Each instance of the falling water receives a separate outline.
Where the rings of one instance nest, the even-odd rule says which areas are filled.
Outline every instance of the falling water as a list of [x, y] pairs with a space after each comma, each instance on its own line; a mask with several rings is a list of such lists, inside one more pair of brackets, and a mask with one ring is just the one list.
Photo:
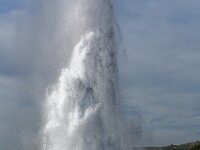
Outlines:
[[[113, 2], [110, 0], [81, 0], [77, 1], [74, 1], [71, 10], [74, 14], [72, 17], [64, 13], [63, 18], [70, 20], [69, 18], [73, 17], [78, 24], [74, 24], [75, 31], [72, 32], [77, 34], [70, 38], [78, 39], [76, 44], [73, 49], [70, 62], [66, 68], [63, 68], [57, 84], [54, 86], [52, 91], [48, 93], [46, 103], [46, 122], [43, 130], [42, 149], [45, 150], [128, 150], [131, 146], [128, 142], [131, 137], [128, 132], [125, 133], [127, 127], [125, 122], [122, 118], [118, 93], [118, 89], [117, 74], [118, 70], [117, 65], [116, 26], [113, 11]], [[63, 0], [58, 0], [57, 2], [64, 6], [68, 3]]]

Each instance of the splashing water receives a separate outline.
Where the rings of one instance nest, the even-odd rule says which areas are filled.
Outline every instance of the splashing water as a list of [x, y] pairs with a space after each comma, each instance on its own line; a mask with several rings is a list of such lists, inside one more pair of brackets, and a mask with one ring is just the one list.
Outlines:
[[50, 94], [48, 94], [46, 108], [47, 117], [45, 126], [43, 132], [43, 150], [121, 150], [130, 149], [130, 144], [127, 144], [128, 138], [132, 138], [126, 133], [124, 133], [126, 126], [124, 121], [121, 115], [117, 81], [117, 53], [115, 23], [113, 13], [113, 5], [111, 0], [84, 0], [80, 2], [76, 1], [76, 8], [77, 12], [76, 19], [79, 19], [80, 26], [77, 30], [80, 34], [80, 40], [73, 50], [71, 60], [69, 66], [63, 69], [58, 83]]

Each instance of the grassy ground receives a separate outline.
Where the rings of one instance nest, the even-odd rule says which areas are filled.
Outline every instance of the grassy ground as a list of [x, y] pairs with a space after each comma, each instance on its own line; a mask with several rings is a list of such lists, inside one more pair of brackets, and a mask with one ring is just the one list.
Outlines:
[[148, 150], [200, 150], [200, 141], [195, 141], [197, 142], [183, 144], [179, 145], [171, 145], [164, 147], [146, 147], [143, 149]]

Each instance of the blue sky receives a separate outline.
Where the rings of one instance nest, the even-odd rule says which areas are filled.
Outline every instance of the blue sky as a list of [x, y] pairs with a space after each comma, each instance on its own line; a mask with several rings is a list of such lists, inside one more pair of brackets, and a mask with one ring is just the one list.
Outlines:
[[126, 50], [127, 58], [120, 63], [121, 69], [121, 80], [123, 93], [126, 99], [128, 99], [128, 106], [132, 105], [138, 108], [143, 117], [145, 131], [150, 132], [150, 140], [157, 145], [164, 145], [172, 143], [183, 143], [185, 142], [199, 139], [200, 113], [199, 109], [200, 103], [200, 96], [199, 92], [200, 86], [200, 72], [199, 68], [200, 60], [199, 58], [200, 54], [199, 48], [200, 48], [199, 38], [200, 12], [199, 10], [200, 2], [196, 0], [174, 0], [170, 1], [148, 0], [132, 0], [127, 1], [119, 1], [118, 4], [117, 13], [124, 40], [124, 46]]
[[[199, 0], [117, 0], [116, 5], [116, 15], [121, 30], [123, 49], [120, 53], [119, 59], [120, 79], [125, 116], [132, 118], [139, 117], [143, 127], [144, 141], [150, 145], [167, 145], [172, 143], [176, 144], [199, 140], [200, 138], [200, 71], [200, 41], [199, 37], [200, 33], [200, 4]], [[27, 51], [26, 38], [23, 43], [18, 43], [17, 39], [21, 39], [27, 34], [24, 28], [28, 26], [18, 25], [19, 21], [27, 24], [31, 24], [28, 17], [28, 11], [31, 7], [28, 0], [0, 0], [0, 99], [0, 149], [22, 149], [22, 143], [18, 140], [27, 136], [32, 136], [32, 143], [37, 142], [35, 132], [39, 127], [40, 117], [40, 103], [36, 100], [37, 94], [40, 89], [45, 88], [41, 84], [37, 83], [36, 77], [41, 78], [41, 74], [44, 76], [46, 72], [55, 70], [55, 66], [47, 70], [41, 71], [46, 64], [42, 63], [39, 70], [40, 74], [33, 77], [33, 73], [37, 68], [33, 67], [33, 62], [37, 54], [33, 54]], [[52, 59], [50, 56], [44, 60], [51, 63]], [[36, 85], [39, 89], [34, 89]]]

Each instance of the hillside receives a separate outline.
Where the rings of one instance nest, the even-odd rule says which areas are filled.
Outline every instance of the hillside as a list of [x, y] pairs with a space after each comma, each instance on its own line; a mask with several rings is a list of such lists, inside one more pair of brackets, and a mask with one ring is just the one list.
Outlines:
[[146, 147], [143, 149], [148, 150], [200, 150], [200, 141], [195, 141], [197, 142], [183, 144], [179, 145], [173, 145], [173, 144], [168, 146], [162, 147]]

